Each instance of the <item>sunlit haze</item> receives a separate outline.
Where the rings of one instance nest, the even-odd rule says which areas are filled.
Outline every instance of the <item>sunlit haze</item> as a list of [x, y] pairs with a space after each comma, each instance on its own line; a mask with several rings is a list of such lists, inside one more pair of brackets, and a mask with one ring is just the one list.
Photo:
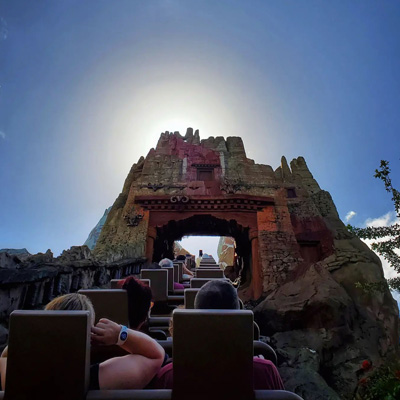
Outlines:
[[[393, 209], [390, 197], [372, 174], [382, 158], [391, 161], [394, 186], [400, 186], [399, 136], [400, 116], [400, 76], [399, 31], [400, 3], [391, 1], [334, 2], [252, 1], [247, 2], [162, 0], [147, 2], [129, 0], [109, 1], [49, 1], [14, 0], [0, 2], [0, 248], [27, 248], [30, 253], [44, 252], [49, 248], [57, 255], [71, 246], [83, 244], [91, 230], [120, 193], [131, 166], [157, 144], [160, 133], [167, 130], [185, 132], [189, 126], [199, 130], [202, 139], [212, 136], [242, 136], [249, 159], [278, 168], [282, 154], [289, 160], [302, 155], [322, 189], [330, 191], [343, 221], [348, 214], [352, 224], [362, 226], [368, 218], [379, 218]], [[196, 249], [206, 246], [199, 241]]]

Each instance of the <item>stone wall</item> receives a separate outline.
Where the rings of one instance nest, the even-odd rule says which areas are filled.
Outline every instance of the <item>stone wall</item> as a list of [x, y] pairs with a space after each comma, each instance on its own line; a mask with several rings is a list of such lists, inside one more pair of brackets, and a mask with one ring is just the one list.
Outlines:
[[0, 268], [0, 351], [5, 345], [8, 338], [8, 318], [11, 312], [18, 309], [39, 309], [45, 306], [50, 300], [60, 295], [78, 291], [78, 290], [108, 285], [111, 279], [118, 279], [128, 275], [139, 273], [146, 260], [142, 259], [127, 259], [118, 262], [106, 264], [95, 261], [91, 258], [91, 251], [86, 246], [74, 247], [66, 251], [58, 258], [54, 258], [50, 250], [45, 254], [40, 253], [29, 257], [24, 261], [19, 260], [16, 256], [11, 256], [3, 252]]

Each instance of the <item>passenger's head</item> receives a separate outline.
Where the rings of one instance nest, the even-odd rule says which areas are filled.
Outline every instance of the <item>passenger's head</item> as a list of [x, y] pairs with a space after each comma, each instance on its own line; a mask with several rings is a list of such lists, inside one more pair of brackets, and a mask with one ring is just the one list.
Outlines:
[[210, 281], [203, 285], [197, 294], [195, 299], [194, 308], [197, 309], [238, 309], [240, 308], [238, 295], [236, 290], [229, 281], [222, 280], [218, 280], [220, 279]]
[[163, 259], [159, 262], [159, 266], [162, 267], [173, 267], [173, 263], [172, 260], [168, 259], [169, 258], [165, 258]]
[[161, 266], [155, 262], [148, 262], [144, 267], [144, 269], [161, 269]]
[[64, 310], [89, 311], [90, 313], [92, 325], [94, 325], [95, 318], [95, 314], [93, 306], [90, 300], [87, 296], [77, 293], [72, 293], [60, 296], [54, 299], [46, 305], [45, 310]]
[[130, 276], [124, 280], [121, 287], [127, 291], [128, 299], [128, 314], [129, 324], [131, 329], [139, 329], [146, 319], [148, 315], [151, 306], [152, 294], [150, 287], [145, 285], [134, 277]]

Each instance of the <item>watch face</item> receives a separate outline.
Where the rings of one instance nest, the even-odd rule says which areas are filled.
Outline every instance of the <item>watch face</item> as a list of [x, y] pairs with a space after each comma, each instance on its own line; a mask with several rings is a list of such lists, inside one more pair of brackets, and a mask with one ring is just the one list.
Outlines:
[[120, 334], [120, 339], [121, 341], [125, 341], [126, 340], [128, 335], [127, 332], [126, 333], [125, 331]]

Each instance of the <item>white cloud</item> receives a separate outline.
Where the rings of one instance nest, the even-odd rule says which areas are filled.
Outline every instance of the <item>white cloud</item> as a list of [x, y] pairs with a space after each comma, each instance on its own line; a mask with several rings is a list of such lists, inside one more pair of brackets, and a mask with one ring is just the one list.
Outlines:
[[391, 225], [395, 223], [399, 223], [400, 222], [396, 216], [395, 211], [391, 211], [378, 218], [369, 218], [365, 221], [365, 225], [368, 227], [386, 227]]
[[3, 139], [5, 139], [6, 135], [3, 131], [0, 131], [0, 137]]
[[[400, 223], [399, 219], [394, 211], [391, 211], [378, 218], [368, 218], [365, 222], [365, 226], [370, 227], [384, 227], [389, 226], [396, 223]], [[385, 278], [389, 279], [400, 276], [400, 274], [395, 271], [383, 257], [379, 256], [381, 260]], [[389, 239], [387, 236], [386, 238], [376, 239], [377, 240], [369, 239], [362, 240], [370, 247], [373, 242], [377, 242]], [[396, 249], [395, 248], [395, 252], [400, 255], [400, 250]]]
[[345, 218], [346, 222], [347, 222], [354, 217], [357, 213], [354, 211], [350, 211], [346, 214]]
[[[395, 211], [392, 211], [380, 217], [376, 218], [370, 218], [365, 221], [365, 226], [378, 227], [383, 227], [391, 225], [395, 223], [399, 223], [400, 219], [396, 217]], [[382, 256], [378, 255], [382, 263], [383, 270], [385, 278], [388, 279], [398, 277], [400, 276], [400, 274], [396, 272]], [[397, 302], [400, 310], [400, 293], [396, 291], [391, 291], [392, 296]], [[362, 240], [371, 248], [371, 243], [385, 240], [388, 238], [377, 239], [377, 240], [366, 239]], [[400, 250], [396, 249], [394, 251], [400, 256]]]
[[[395, 271], [390, 265], [387, 260], [382, 257], [383, 256], [378, 255], [382, 263], [383, 270], [385, 278], [388, 279], [400, 276], [400, 274]], [[379, 241], [380, 240], [369, 240], [365, 239], [364, 241], [370, 248], [371, 244], [371, 243]], [[394, 251], [400, 255], [400, 252], [397, 250]]]

